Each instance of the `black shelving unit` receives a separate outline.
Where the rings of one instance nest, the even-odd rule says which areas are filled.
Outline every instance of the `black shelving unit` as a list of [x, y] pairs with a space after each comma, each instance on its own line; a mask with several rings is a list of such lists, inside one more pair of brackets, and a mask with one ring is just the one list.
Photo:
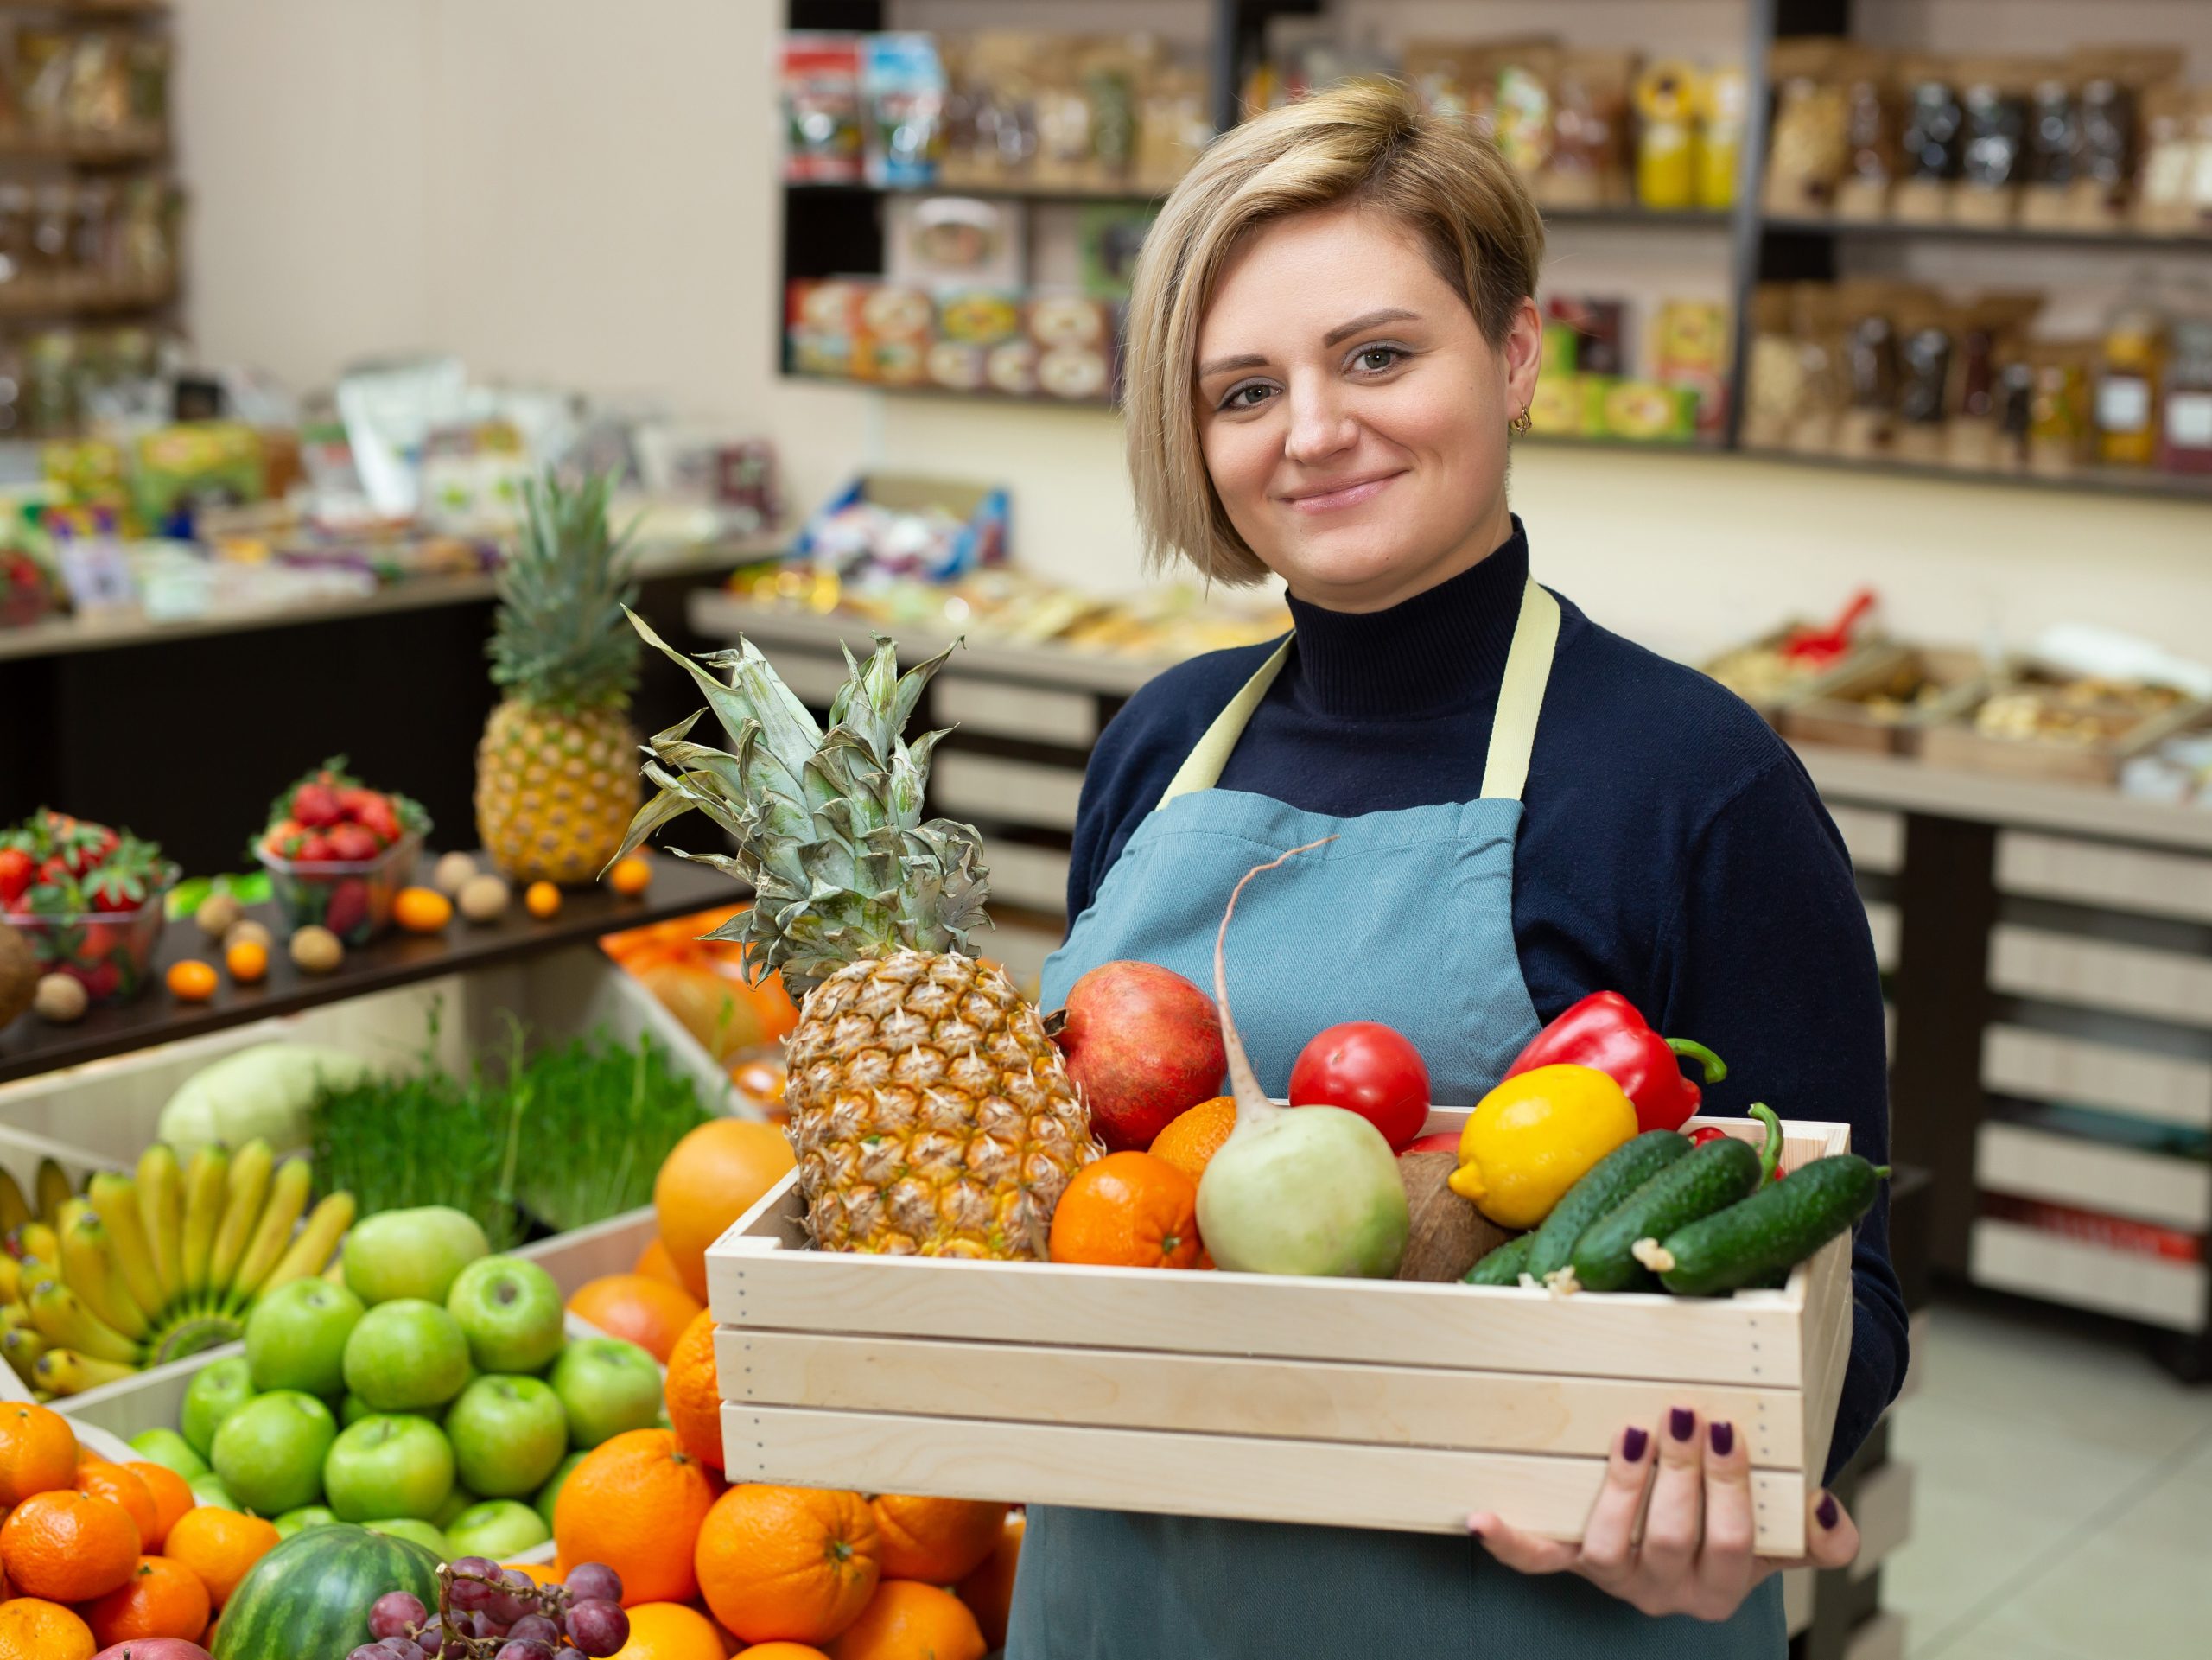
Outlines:
[[[1726, 454], [1885, 476], [1958, 480], [2045, 489], [2212, 503], [2212, 479], [2093, 467], [2058, 475], [2011, 472], [1970, 473], [1886, 459], [1869, 460], [1748, 449], [1742, 443], [1752, 294], [1763, 282], [1834, 280], [1846, 244], [1872, 241], [1973, 244], [2021, 249], [2101, 250], [2123, 255], [2163, 253], [2212, 258], [2212, 237], [2039, 230], [2031, 227], [1823, 219], [1767, 215], [1761, 206], [1770, 97], [1770, 50], [1777, 40], [1852, 34], [1853, 0], [1745, 0], [1747, 24], [1743, 58], [1751, 86], [1735, 206], [1726, 211], [1661, 212], [1634, 207], [1549, 209], [1547, 222], [1559, 227], [1603, 226], [1657, 233], [1687, 230], [1726, 234], [1734, 334], [1726, 429], [1718, 443], [1619, 445], [1668, 454]], [[946, 187], [941, 191], [906, 192], [860, 184], [789, 184], [783, 189], [783, 278], [793, 279], [880, 271], [884, 264], [883, 200], [897, 194], [950, 194], [1060, 204], [1154, 200], [1153, 193]], [[1324, 0], [1204, 0], [1209, 10], [1209, 94], [1217, 127], [1237, 120], [1239, 88], [1272, 17], [1320, 13]], [[887, 0], [786, 0], [786, 21], [793, 29], [874, 30], [887, 26]], [[1100, 405], [924, 386], [882, 389], [912, 395], [1000, 403], [1033, 402], [1080, 409]], [[785, 349], [779, 286], [775, 347], [786, 376], [847, 385], [861, 384], [797, 371]], [[1007, 1], [1008, 20], [1035, 22], [1037, 10]]]

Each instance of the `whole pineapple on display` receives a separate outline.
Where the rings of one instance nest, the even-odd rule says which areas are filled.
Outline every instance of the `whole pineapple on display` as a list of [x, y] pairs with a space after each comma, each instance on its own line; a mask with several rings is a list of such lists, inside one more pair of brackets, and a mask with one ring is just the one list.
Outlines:
[[755, 902], [710, 937], [745, 942], [754, 974], [780, 970], [801, 1017], [787, 1044], [791, 1129], [814, 1243], [823, 1250], [1044, 1260], [1052, 1211], [1069, 1178], [1098, 1155], [1087, 1112], [1041, 1020], [1002, 970], [966, 956], [969, 932], [988, 923], [980, 837], [970, 825], [921, 818], [925, 779], [936, 732], [907, 745], [899, 734], [947, 652], [899, 675], [893, 646], [882, 640], [836, 695], [826, 733], [749, 642], [693, 661], [667, 646], [635, 617], [639, 633], [693, 674], [732, 746], [727, 753], [689, 739], [699, 715], [652, 738], [644, 774], [658, 790], [631, 824], [624, 853], [675, 817], [696, 807], [731, 836], [734, 855], [690, 855], [753, 885]]
[[636, 735], [626, 716], [638, 669], [639, 641], [624, 622], [624, 607], [633, 597], [623, 538], [612, 537], [607, 518], [611, 480], [596, 477], [570, 489], [550, 471], [541, 483], [524, 486], [524, 533], [499, 576], [499, 608], [490, 650], [493, 678], [507, 694], [488, 720], [478, 751], [475, 806], [480, 843], [500, 869], [518, 883], [543, 879], [564, 885], [588, 881], [609, 862], [637, 805]]

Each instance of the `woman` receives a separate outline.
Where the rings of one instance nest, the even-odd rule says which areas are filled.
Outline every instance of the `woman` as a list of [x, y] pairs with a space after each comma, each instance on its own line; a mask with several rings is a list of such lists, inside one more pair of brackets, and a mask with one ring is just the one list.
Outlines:
[[[1879, 1161], [1887, 1144], [1884, 1021], [1872, 944], [1842, 844], [1795, 757], [1747, 708], [1712, 682], [1612, 635], [1530, 580], [1529, 541], [1505, 502], [1509, 429], [1522, 427], [1537, 376], [1541, 322], [1531, 296], [1543, 245], [1539, 216], [1497, 152], [1388, 86], [1356, 86], [1262, 116], [1218, 140], [1169, 199], [1144, 245], [1129, 310], [1126, 410], [1138, 515], [1153, 553], [1185, 557], [1217, 582], [1283, 578], [1296, 627], [1285, 642], [1194, 659], [1135, 696], [1099, 741], [1084, 785], [1071, 876], [1071, 935], [1046, 970], [1046, 1007], [1099, 962], [1145, 958], [1208, 984], [1214, 930], [1236, 877], [1288, 847], [1336, 836], [1248, 888], [1229, 949], [1236, 1014], [1264, 1087], [1280, 1097], [1304, 1038], [1343, 1019], [1385, 1020], [1421, 1048], [1440, 1102], [1478, 1100], [1542, 1023], [1592, 989], [1622, 990], [1658, 1026], [1707, 1041], [1734, 1069], [1713, 1108], [1740, 1114], [1757, 1091], [1793, 1117], [1849, 1121], [1856, 1148]], [[1747, 1437], [1685, 1409], [1623, 1427], [1580, 1548], [1522, 1535], [1487, 1513], [1471, 1516], [1470, 1539], [1064, 1510], [1033, 1509], [1014, 1612], [1010, 1660], [1274, 1660], [1296, 1656], [1780, 1657], [1785, 1647], [1778, 1579], [1752, 1555]], [[1855, 1451], [1895, 1392], [1904, 1365], [1904, 1318], [1878, 1208], [1855, 1243], [1857, 1324], [1831, 1465]], [[1857, 1534], [1831, 1496], [1811, 1494], [1810, 1560], [1847, 1562]]]

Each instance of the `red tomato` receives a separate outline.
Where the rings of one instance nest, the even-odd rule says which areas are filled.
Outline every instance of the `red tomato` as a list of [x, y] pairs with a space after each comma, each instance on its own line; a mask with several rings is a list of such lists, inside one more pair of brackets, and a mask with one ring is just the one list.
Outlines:
[[1688, 1132], [1688, 1137], [1693, 1148], [1704, 1145], [1726, 1135], [1726, 1131], [1716, 1126], [1707, 1125]]
[[1331, 1104], [1353, 1111], [1374, 1123], [1394, 1149], [1402, 1149], [1420, 1135], [1430, 1109], [1430, 1085], [1426, 1066], [1414, 1046], [1399, 1033], [1377, 1022], [1343, 1023], [1325, 1030], [1309, 1042], [1294, 1065], [1288, 1096], [1292, 1105]]
[[1429, 1152], [1444, 1152], [1457, 1154], [1461, 1137], [1459, 1131], [1446, 1131], [1420, 1136], [1402, 1150], [1406, 1154]]

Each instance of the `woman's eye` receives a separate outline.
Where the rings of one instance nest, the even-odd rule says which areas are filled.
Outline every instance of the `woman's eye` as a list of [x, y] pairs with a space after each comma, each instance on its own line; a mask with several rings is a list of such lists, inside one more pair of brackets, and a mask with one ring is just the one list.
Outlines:
[[1223, 399], [1223, 407], [1229, 409], [1252, 409], [1271, 395], [1271, 388], [1262, 383], [1252, 383], [1235, 388]]
[[1383, 346], [1365, 347], [1357, 353], [1355, 361], [1359, 367], [1371, 372], [1380, 372], [1391, 367], [1405, 355], [1398, 347]]

